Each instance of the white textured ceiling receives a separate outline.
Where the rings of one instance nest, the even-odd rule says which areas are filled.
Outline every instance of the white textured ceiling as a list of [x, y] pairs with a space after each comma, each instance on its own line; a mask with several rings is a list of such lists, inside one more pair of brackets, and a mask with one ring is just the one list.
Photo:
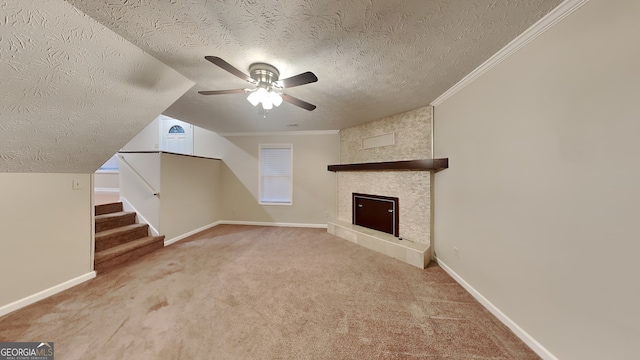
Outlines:
[[193, 85], [191, 81], [62, 0], [7, 0], [0, 3], [0, 172], [29, 172], [92, 173], [165, 109]]
[[[560, 0], [486, 0], [464, 1], [424, 0], [79, 0], [0, 0], [0, 172], [92, 172], [160, 113], [218, 132], [252, 132], [302, 130], [337, 130], [425, 106], [560, 3]], [[284, 102], [264, 118], [246, 100], [244, 94], [201, 96], [196, 91], [244, 88], [248, 84], [205, 60], [206, 55], [219, 56], [246, 73], [251, 62], [267, 62], [279, 68], [282, 79], [310, 70], [318, 76], [319, 82], [289, 89], [286, 93], [319, 106], [312, 113]]]
[[[217, 132], [312, 130], [340, 129], [428, 105], [432, 101], [560, 3], [560, 0], [484, 0], [464, 1], [430, 0], [127, 0], [66, 0], [83, 12], [196, 83], [194, 87], [163, 113]], [[219, 56], [245, 73], [252, 62], [266, 62], [276, 66], [284, 78], [306, 71], [313, 71], [319, 78], [318, 82], [290, 89], [286, 93], [317, 105], [317, 110], [310, 112], [286, 103], [271, 111], [265, 120], [246, 100], [244, 94], [201, 96], [196, 91], [244, 88], [246, 83], [205, 60], [204, 55]], [[285, 127], [289, 123], [298, 123], [297, 128]]]

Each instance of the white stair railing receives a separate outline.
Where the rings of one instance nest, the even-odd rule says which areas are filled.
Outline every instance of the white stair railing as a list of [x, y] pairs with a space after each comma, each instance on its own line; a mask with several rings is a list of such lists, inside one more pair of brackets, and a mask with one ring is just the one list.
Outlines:
[[144, 178], [144, 177], [137, 172], [126, 160], [122, 155], [118, 155], [118, 157], [122, 164], [130, 170], [143, 184], [153, 195], [154, 196], [158, 196], [159, 192], [152, 187]]

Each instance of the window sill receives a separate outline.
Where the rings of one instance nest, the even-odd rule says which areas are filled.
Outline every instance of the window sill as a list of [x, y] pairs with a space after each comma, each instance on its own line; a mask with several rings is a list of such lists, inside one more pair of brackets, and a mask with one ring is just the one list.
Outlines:
[[291, 206], [294, 204], [291, 202], [287, 203], [279, 202], [281, 203], [271, 202], [259, 202], [259, 205], [268, 206], [274, 205], [275, 206]]

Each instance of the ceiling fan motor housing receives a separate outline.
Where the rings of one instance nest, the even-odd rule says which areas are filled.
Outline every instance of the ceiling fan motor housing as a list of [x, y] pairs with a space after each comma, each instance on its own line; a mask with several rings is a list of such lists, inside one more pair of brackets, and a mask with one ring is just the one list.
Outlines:
[[257, 81], [259, 87], [264, 87], [268, 89], [272, 86], [271, 85], [279, 79], [279, 71], [274, 67], [268, 64], [264, 63], [253, 63], [249, 68], [251, 78]]

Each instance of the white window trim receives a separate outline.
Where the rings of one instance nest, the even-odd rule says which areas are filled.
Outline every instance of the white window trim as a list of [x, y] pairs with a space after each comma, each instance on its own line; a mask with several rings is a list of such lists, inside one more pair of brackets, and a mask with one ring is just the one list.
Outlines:
[[[293, 143], [286, 143], [284, 144], [259, 144], [258, 165], [259, 169], [258, 174], [258, 197], [259, 205], [276, 206], [293, 206], [293, 186], [294, 182], [293, 175]], [[291, 174], [290, 176], [291, 180], [290, 195], [289, 193], [290, 202], [285, 203], [281, 202], [263, 202], [262, 199], [262, 149], [267, 148], [285, 148], [285, 147], [290, 149], [291, 163]]]

